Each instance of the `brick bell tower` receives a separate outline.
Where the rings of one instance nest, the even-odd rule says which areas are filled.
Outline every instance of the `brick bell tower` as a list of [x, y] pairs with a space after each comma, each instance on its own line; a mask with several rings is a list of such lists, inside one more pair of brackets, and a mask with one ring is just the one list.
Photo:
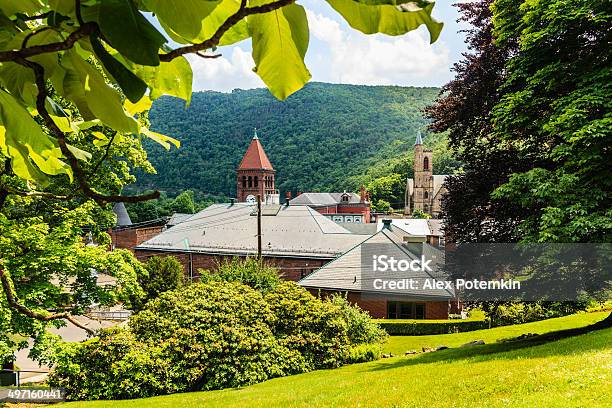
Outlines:
[[237, 198], [239, 202], [246, 202], [250, 195], [254, 198], [259, 194], [263, 202], [269, 202], [278, 196], [275, 189], [275, 171], [267, 156], [259, 139], [255, 128], [253, 138], [237, 170]]

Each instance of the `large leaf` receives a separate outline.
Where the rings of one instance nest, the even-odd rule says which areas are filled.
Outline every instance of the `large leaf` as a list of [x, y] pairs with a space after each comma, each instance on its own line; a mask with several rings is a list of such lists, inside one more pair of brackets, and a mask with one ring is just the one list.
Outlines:
[[262, 79], [274, 96], [281, 100], [285, 99], [294, 92], [298, 90], [309, 80], [311, 76], [304, 63], [304, 58], [309, 40], [306, 14], [302, 6], [291, 4], [280, 9], [263, 14], [248, 16], [248, 27], [252, 38], [253, 56], [256, 66], [254, 70]]
[[443, 27], [443, 23], [435, 21], [431, 16], [431, 14], [434, 4], [425, 2], [423, 8], [416, 7], [411, 2], [400, 6], [388, 5], [370, 5], [362, 4], [352, 0], [327, 0], [328, 3], [339, 13], [343, 16], [350, 26], [366, 34], [381, 33], [394, 36], [404, 34], [417, 28], [424, 23], [430, 34], [430, 40], [432, 43], [436, 41]]
[[131, 0], [106, 0], [91, 7], [84, 8], [83, 18], [88, 21], [95, 21], [99, 24], [101, 32], [110, 45], [131, 61], [142, 65], [157, 66], [160, 62], [158, 54], [160, 48], [166, 41], [165, 37], [140, 13]]
[[120, 132], [129, 133], [138, 133], [138, 122], [124, 110], [120, 94], [114, 89], [107, 85], [103, 77], [93, 66], [82, 59], [74, 49], [65, 53], [61, 62], [67, 73], [63, 84], [64, 96], [71, 100], [76, 104], [85, 120], [100, 119], [103, 123]]
[[153, 140], [163, 146], [166, 150], [170, 150], [170, 143], [174, 144], [178, 149], [180, 146], [180, 141], [168, 136], [158, 133], [151, 131], [145, 127], [141, 128], [141, 133], [145, 136]]
[[104, 47], [96, 36], [91, 36], [90, 40], [94, 52], [96, 56], [121, 88], [123, 92], [130, 101], [135, 103], [143, 97], [147, 89], [147, 84], [111, 55]]
[[191, 99], [193, 76], [192, 70], [188, 61], [183, 57], [179, 57], [167, 62], [163, 62], [157, 67], [152, 67], [132, 64], [132, 68], [133, 72], [147, 83], [151, 90], [150, 96], [153, 100], [163, 95], [169, 95], [178, 97], [185, 100], [188, 105]]
[[216, 8], [220, 1], [194, 0], [175, 0], [171, 1], [163, 0], [144, 0], [144, 3], [151, 12], [154, 12], [167, 34], [174, 40], [181, 43], [187, 43], [196, 42], [201, 31], [203, 20]]
[[38, 0], [2, 0], [0, 3], [0, 10], [2, 10], [6, 16], [11, 16], [17, 13], [23, 13], [32, 14], [41, 9], [43, 4]]
[[[166, 32], [174, 41], [185, 44], [202, 42], [212, 37], [219, 27], [240, 8], [240, 0], [218, 0], [214, 1], [200, 0], [184, 0], [170, 3], [164, 0], [147, 0], [147, 3], [156, 14], [162, 26]], [[221, 39], [219, 45], [229, 45], [243, 40], [249, 37], [246, 20], [243, 19], [227, 30]], [[190, 13], [185, 17], [186, 12]], [[198, 11], [193, 11], [194, 7]]]
[[12, 96], [4, 91], [0, 91], [0, 120], [3, 126], [1, 131], [0, 142], [1, 149], [4, 154], [11, 158], [11, 165], [14, 172], [20, 177], [41, 183], [45, 183], [45, 178], [43, 174], [55, 175], [64, 173], [72, 177], [71, 169], [61, 160], [62, 153], [56, 141], [48, 136], [36, 122], [24, 107]]

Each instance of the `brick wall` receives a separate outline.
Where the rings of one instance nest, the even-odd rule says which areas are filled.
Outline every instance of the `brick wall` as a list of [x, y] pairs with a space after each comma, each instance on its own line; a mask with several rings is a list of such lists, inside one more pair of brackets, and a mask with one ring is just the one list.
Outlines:
[[[351, 303], [356, 304], [361, 308], [366, 311], [374, 318], [387, 318], [387, 302], [390, 300], [394, 301], [403, 300], [396, 297], [392, 298], [387, 298], [381, 295], [363, 295], [358, 292], [348, 292], [347, 298]], [[448, 318], [448, 301], [442, 301], [440, 302], [421, 302], [425, 304], [425, 319], [443, 320]], [[330, 296], [334, 291], [328, 291], [312, 289], [308, 290], [317, 297], [320, 293], [322, 297]]]
[[[216, 270], [218, 263], [229, 260], [235, 256], [226, 256], [211, 254], [205, 254], [173, 252], [155, 251], [136, 249], [135, 254], [139, 260], [143, 261], [152, 256], [175, 256], [183, 265], [187, 278], [192, 273], [195, 280], [197, 280], [198, 269]], [[266, 263], [279, 269], [283, 278], [288, 280], [297, 281], [309, 274], [331, 260], [332, 259], [314, 259], [296, 258], [274, 257], [263, 257]]]
[[120, 248], [131, 249], [161, 233], [163, 226], [153, 226], [155, 227], [135, 228], [128, 228], [117, 230], [112, 230], [110, 233], [114, 248]]

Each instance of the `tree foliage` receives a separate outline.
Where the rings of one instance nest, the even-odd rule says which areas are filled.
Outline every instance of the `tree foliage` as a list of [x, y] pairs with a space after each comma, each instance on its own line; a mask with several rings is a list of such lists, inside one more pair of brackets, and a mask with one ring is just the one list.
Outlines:
[[[92, 304], [123, 300], [127, 302], [141, 290], [135, 280], [140, 266], [130, 254], [119, 251], [106, 253], [107, 236], [101, 232], [114, 225], [107, 204], [114, 202], [140, 202], [161, 196], [158, 190], [138, 196], [122, 196], [123, 187], [134, 181], [134, 169], [153, 172], [141, 144], [142, 140], [151, 140], [167, 150], [181, 145], [178, 140], [150, 130], [147, 113], [153, 101], [163, 95], [175, 96], [189, 103], [191, 98], [192, 72], [186, 54], [209, 58], [216, 47], [251, 38], [257, 71], [274, 95], [282, 99], [303, 86], [310, 77], [303, 63], [308, 41], [308, 26], [303, 8], [291, 0], [262, 1], [258, 0], [181, 1], [133, 0], [25, 0], [0, 2], [0, 224], [0, 275], [3, 295], [0, 308], [3, 319], [0, 352], [7, 356], [14, 347], [12, 334], [38, 337], [47, 325], [83, 312]], [[438, 35], [442, 25], [431, 20], [431, 3], [419, 1], [408, 8], [392, 7], [375, 0], [367, 4], [367, 11], [386, 14], [386, 22], [399, 28], [389, 34], [401, 34], [425, 24], [433, 41]], [[349, 4], [342, 14], [350, 24], [359, 26], [361, 30], [387, 31]], [[92, 275], [94, 271], [112, 274], [120, 284], [113, 289], [98, 288]], [[181, 210], [194, 210], [191, 197], [183, 196], [176, 203]], [[92, 233], [92, 245], [87, 246], [82, 237], [89, 229]], [[169, 39], [180, 45], [172, 49]]]

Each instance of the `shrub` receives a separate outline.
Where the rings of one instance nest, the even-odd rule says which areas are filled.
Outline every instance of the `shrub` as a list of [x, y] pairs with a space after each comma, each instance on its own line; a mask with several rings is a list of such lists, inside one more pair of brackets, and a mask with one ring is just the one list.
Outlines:
[[345, 296], [338, 294], [333, 294], [328, 300], [339, 309], [343, 317], [347, 324], [349, 338], [352, 344], [373, 343], [381, 343], [386, 341], [388, 336], [386, 331], [381, 328], [378, 324], [373, 321], [368, 313], [364, 311], [356, 305], [350, 304]]
[[489, 327], [488, 321], [481, 321], [473, 320], [463, 321], [459, 320], [445, 321], [411, 320], [407, 321], [403, 320], [379, 320], [378, 323], [389, 335], [426, 335], [445, 334], [459, 332], [464, 332], [476, 330], [485, 329]]
[[[364, 320], [364, 313], [341, 300], [321, 301], [293, 282], [282, 282], [265, 294], [240, 283], [211, 281], [191, 285], [161, 294], [147, 304], [145, 309], [132, 316], [128, 327], [103, 330], [98, 338], [80, 344], [65, 346], [56, 353], [55, 366], [49, 381], [52, 386], [66, 387], [68, 399], [110, 399], [133, 398], [186, 391], [207, 390], [248, 385], [271, 378], [304, 372], [319, 368], [336, 367], [349, 362], [368, 361], [380, 357], [380, 346], [364, 343], [352, 343], [382, 338]], [[361, 327], [369, 334], [357, 335]]]
[[380, 359], [382, 355], [382, 343], [372, 343], [370, 344], [359, 344], [354, 346], [350, 348], [349, 352], [348, 363], [358, 363], [372, 361]]
[[262, 261], [254, 258], [248, 258], [244, 260], [237, 258], [233, 258], [229, 261], [225, 261], [218, 264], [216, 271], [212, 271], [200, 269], [199, 272], [201, 282], [221, 281], [230, 282], [238, 282], [251, 287], [263, 293], [266, 293], [274, 289], [281, 281], [278, 271], [274, 268], [267, 265]]
[[309, 292], [292, 282], [282, 282], [272, 291], [264, 296], [276, 318], [272, 324], [272, 329], [280, 343], [293, 350], [297, 351], [303, 356], [307, 369], [338, 367], [347, 361], [350, 344], [348, 333], [348, 326], [339, 309], [329, 302], [325, 302], [313, 296]]
[[184, 285], [185, 281], [184, 270], [182, 265], [179, 260], [172, 256], [154, 256], [149, 258], [144, 265], [147, 273], [139, 275], [138, 280], [140, 285], [146, 293], [146, 300], [141, 305], [147, 301], [155, 298], [167, 291], [176, 289]]
[[590, 303], [588, 300], [574, 302], [519, 302], [500, 305], [488, 311], [487, 316], [491, 320], [493, 325], [498, 326], [514, 324], [519, 324], [568, 315], [586, 309]]

